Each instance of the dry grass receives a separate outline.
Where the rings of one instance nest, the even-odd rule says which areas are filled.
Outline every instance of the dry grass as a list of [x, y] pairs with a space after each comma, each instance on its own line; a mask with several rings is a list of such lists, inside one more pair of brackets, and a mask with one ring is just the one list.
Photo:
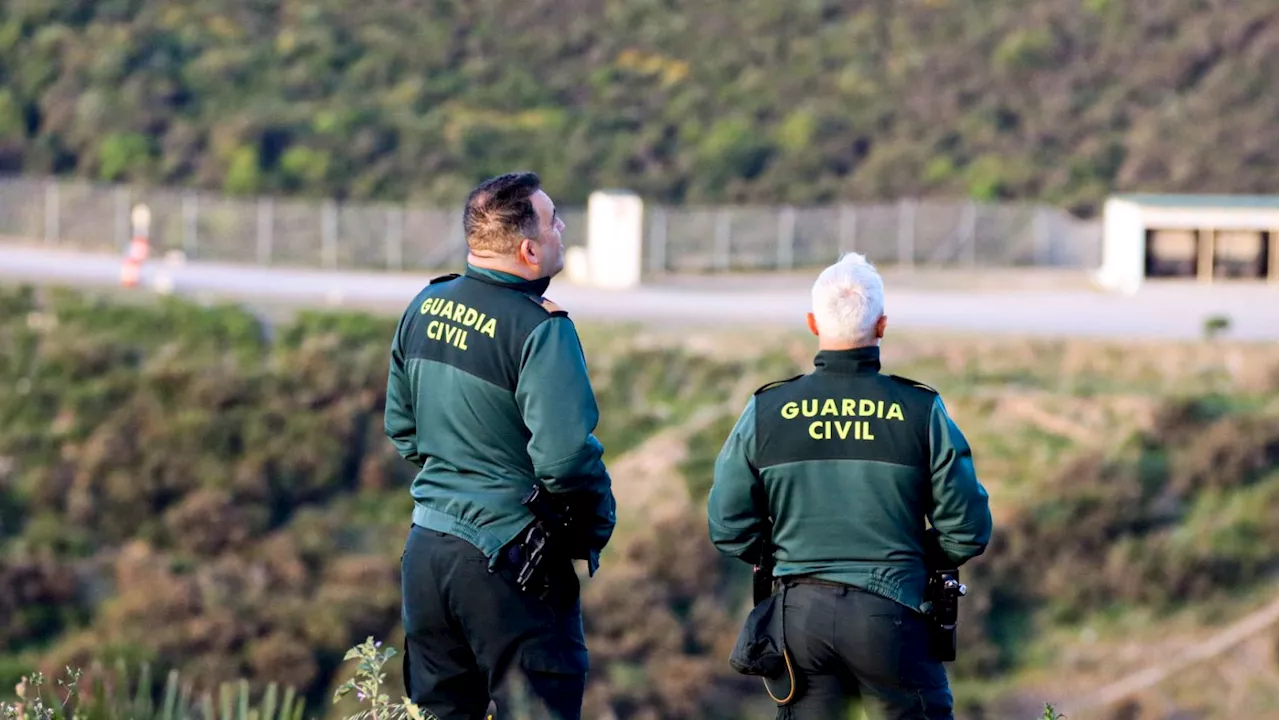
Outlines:
[[[1027, 670], [1010, 679], [1022, 697], [1050, 699], [1068, 706], [1123, 678], [1168, 665], [1189, 647], [1212, 640], [1234, 621], [1275, 603], [1275, 588], [1262, 588], [1213, 605], [1190, 607], [1168, 616], [1158, 616], [1140, 607], [1092, 617], [1074, 628], [1057, 630], [1037, 641], [1041, 651]], [[1172, 672], [1105, 710], [1094, 709], [1076, 717], [1123, 717], [1135, 720], [1154, 720], [1171, 717], [1176, 709], [1202, 720], [1240, 720], [1277, 717], [1277, 642], [1274, 617], [1266, 630], [1209, 659]]]

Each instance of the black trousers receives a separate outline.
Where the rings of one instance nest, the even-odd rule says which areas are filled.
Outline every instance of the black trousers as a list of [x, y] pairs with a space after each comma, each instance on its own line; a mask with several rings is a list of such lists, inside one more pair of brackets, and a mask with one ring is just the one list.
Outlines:
[[846, 718], [849, 699], [860, 696], [869, 720], [949, 720], [953, 717], [952, 698], [943, 664], [932, 656], [926, 617], [890, 599], [846, 586], [788, 582], [784, 614], [785, 641], [796, 673], [797, 691], [792, 702], [778, 708], [777, 718], [796, 720]]
[[491, 574], [486, 557], [472, 544], [449, 534], [432, 531], [415, 525], [410, 529], [402, 559], [402, 614], [406, 637], [404, 668], [406, 693], [411, 701], [441, 720], [483, 720], [490, 700], [497, 702], [500, 716], [513, 710], [525, 710], [525, 716], [558, 720], [580, 719], [588, 665], [577, 579], [571, 561], [565, 560], [560, 571], [564, 587], [562, 600], [551, 604], [519, 590], [513, 580], [515, 569], [504, 562]]

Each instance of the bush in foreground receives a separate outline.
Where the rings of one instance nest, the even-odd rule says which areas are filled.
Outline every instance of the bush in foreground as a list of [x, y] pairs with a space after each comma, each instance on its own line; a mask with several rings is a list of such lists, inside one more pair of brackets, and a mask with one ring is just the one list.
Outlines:
[[[130, 678], [126, 664], [121, 661], [108, 670], [96, 662], [89, 672], [68, 666], [53, 686], [39, 671], [23, 678], [16, 688], [14, 700], [0, 701], [0, 716], [7, 720], [219, 720], [302, 720], [305, 716], [305, 702], [293, 688], [271, 683], [260, 698], [252, 698], [248, 680], [221, 683], [216, 690], [193, 696], [190, 684], [183, 681], [177, 669], [169, 672], [157, 705], [148, 664], [143, 664], [137, 678]], [[381, 669], [397, 652], [370, 637], [366, 641], [348, 650], [343, 661], [356, 660], [355, 674], [338, 687], [332, 700], [335, 704], [352, 694], [358, 703], [357, 710], [344, 715], [344, 720], [430, 720], [432, 714], [422, 712], [405, 697], [393, 702], [386, 692], [386, 675]]]
[[[124, 665], [120, 662], [109, 676], [95, 675], [90, 682], [91, 690], [84, 696], [80, 691], [85, 675], [80, 669], [66, 668], [66, 678], [59, 678], [49, 697], [45, 696], [45, 679], [38, 672], [24, 679], [15, 690], [17, 700], [0, 702], [0, 717], [9, 720], [214, 720], [303, 720], [305, 707], [292, 688], [285, 688], [283, 701], [277, 704], [278, 687], [273, 682], [258, 703], [251, 703], [247, 680], [222, 684], [217, 694], [219, 712], [215, 715], [214, 693], [206, 693], [193, 703], [187, 685], [181, 683], [177, 670], [169, 672], [160, 706], [155, 705], [151, 694], [148, 666], [144, 665], [136, 685], [131, 685]], [[432, 714], [419, 708], [405, 696], [394, 702], [386, 692], [386, 677], [382, 667], [396, 655], [396, 650], [371, 637], [346, 652], [345, 661], [357, 660], [355, 675], [337, 688], [332, 699], [335, 704], [353, 694], [359, 705], [354, 713], [344, 715], [342, 720], [432, 720]], [[1064, 720], [1066, 716], [1056, 713], [1049, 703], [1038, 720]], [[524, 719], [517, 709], [510, 717]], [[496, 720], [490, 714], [485, 720]]]

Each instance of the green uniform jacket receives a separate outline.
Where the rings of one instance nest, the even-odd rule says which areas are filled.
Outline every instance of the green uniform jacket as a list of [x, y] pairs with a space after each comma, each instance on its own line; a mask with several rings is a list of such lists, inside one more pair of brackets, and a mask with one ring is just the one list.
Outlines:
[[599, 412], [576, 329], [565, 312], [541, 304], [549, 280], [533, 281], [468, 265], [464, 276], [448, 275], [431, 281], [405, 310], [392, 343], [385, 412], [385, 431], [400, 455], [421, 468], [412, 485], [414, 524], [463, 538], [477, 546], [495, 565], [499, 550], [520, 533], [533, 516], [520, 502], [538, 480], [553, 494], [564, 494], [591, 517], [574, 519], [587, 527], [588, 548], [574, 548], [575, 556], [585, 558], [593, 575], [614, 527], [616, 506], [610, 479], [602, 460], [603, 447], [594, 435]]
[[[819, 351], [813, 372], [762, 388], [750, 399], [718, 456], [708, 501], [709, 537], [721, 553], [752, 563], [759, 562], [771, 529], [775, 577], [803, 574], [856, 586], [922, 611], [927, 577], [926, 552], [940, 552], [957, 567], [984, 551], [993, 529], [987, 494], [975, 475], [969, 446], [936, 391], [912, 381], [881, 373], [878, 346], [846, 351]], [[926, 518], [936, 531], [936, 542], [927, 540]]]

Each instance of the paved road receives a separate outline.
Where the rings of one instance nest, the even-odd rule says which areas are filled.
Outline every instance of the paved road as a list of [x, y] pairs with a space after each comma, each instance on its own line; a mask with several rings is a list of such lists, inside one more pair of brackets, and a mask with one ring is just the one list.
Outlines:
[[[1151, 283], [1133, 296], [1111, 294], [1085, 287], [1045, 283], [1042, 289], [1019, 282], [1011, 289], [964, 290], [949, 282], [932, 291], [916, 283], [896, 283], [890, 278], [886, 301], [891, 324], [897, 329], [1046, 335], [1139, 338], [1193, 338], [1201, 336], [1205, 318], [1221, 314], [1232, 319], [1227, 337], [1248, 340], [1276, 340], [1280, 335], [1280, 292], [1274, 284], [1233, 284]], [[801, 325], [808, 302], [808, 278], [798, 277], [789, 282], [777, 278], [754, 285], [741, 278], [690, 282], [688, 278], [627, 291], [599, 290], [556, 281], [548, 295], [580, 320], [680, 323], [699, 325]], [[430, 277], [425, 275], [322, 271], [196, 262], [172, 265], [153, 260], [145, 265], [141, 283], [148, 288], [171, 282], [173, 292], [198, 298], [235, 300], [278, 307], [341, 306], [399, 312]], [[71, 283], [83, 286], [119, 286], [120, 258], [0, 243], [0, 282]]]

